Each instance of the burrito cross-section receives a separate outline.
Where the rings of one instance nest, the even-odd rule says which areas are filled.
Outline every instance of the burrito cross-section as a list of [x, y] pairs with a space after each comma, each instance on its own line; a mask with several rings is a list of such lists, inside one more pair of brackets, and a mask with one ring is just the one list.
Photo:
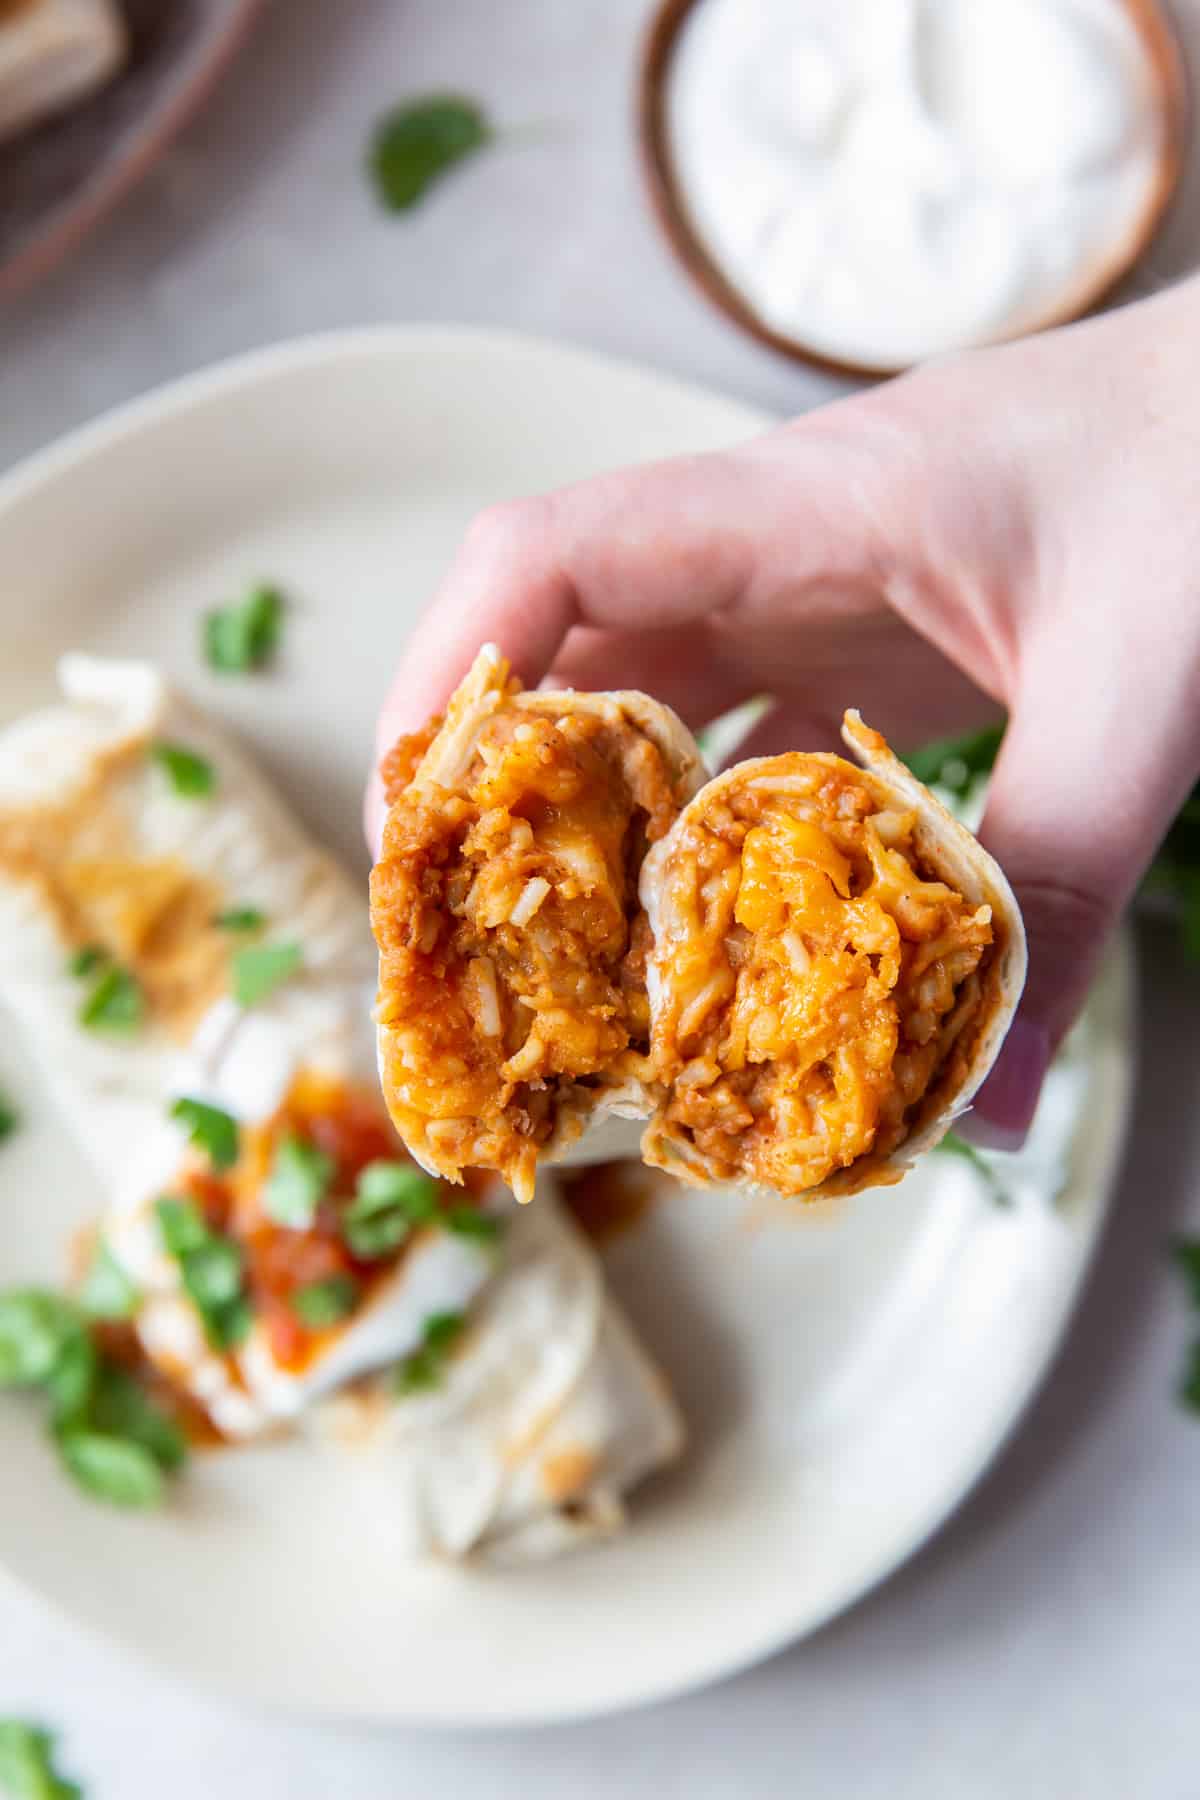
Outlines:
[[537, 1161], [557, 1153], [604, 1113], [648, 1114], [649, 1030], [645, 969], [648, 935], [636, 888], [645, 850], [664, 836], [703, 778], [703, 765], [691, 736], [672, 712], [641, 695], [523, 692], [498, 652], [486, 648], [433, 730], [396, 746], [383, 771], [391, 802], [381, 856], [372, 877], [372, 915], [380, 952], [380, 1065], [391, 1114], [411, 1152], [429, 1171], [455, 1181], [472, 1165], [497, 1170], [522, 1200], [531, 1197]]
[[673, 714], [641, 694], [523, 693], [497, 651], [487, 648], [427, 733], [400, 742], [384, 766], [390, 808], [373, 885], [373, 918], [380, 951], [380, 1068], [392, 1118], [413, 1155], [430, 1170], [454, 1180], [470, 1165], [494, 1170], [527, 1199], [539, 1161], [558, 1160], [607, 1111], [647, 1120], [642, 1157], [693, 1184], [745, 1184], [788, 1197], [820, 1197], [896, 1180], [966, 1107], [994, 1062], [1024, 984], [1026, 944], [1018, 907], [1003, 873], [978, 842], [851, 711], [842, 732], [859, 761], [806, 750], [739, 764], [706, 783], [694, 742]]

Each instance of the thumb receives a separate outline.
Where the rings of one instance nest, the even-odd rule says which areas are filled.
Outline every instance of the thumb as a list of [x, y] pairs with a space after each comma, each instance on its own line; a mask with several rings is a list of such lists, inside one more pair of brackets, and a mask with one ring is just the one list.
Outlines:
[[[992, 1073], [977, 1097], [969, 1136], [998, 1148], [1018, 1148], [1031, 1122], [1049, 1060], [1081, 1008], [1107, 941], [1192, 781], [1191, 757], [1173, 724], [1181, 715], [1177, 702], [1140, 686], [1130, 667], [1081, 672], [1079, 644], [1039, 656], [1022, 682], [992, 783], [980, 837], [1003, 868], [1020, 903], [1028, 937], [1029, 971], [1021, 1006]], [[1137, 721], [1131, 722], [1127, 696], [1140, 693]]]

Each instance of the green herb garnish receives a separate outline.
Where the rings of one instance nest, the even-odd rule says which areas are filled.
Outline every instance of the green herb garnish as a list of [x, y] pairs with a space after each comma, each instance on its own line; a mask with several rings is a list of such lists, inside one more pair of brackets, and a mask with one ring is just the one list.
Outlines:
[[145, 1008], [143, 991], [134, 976], [117, 965], [109, 965], [103, 971], [80, 1007], [78, 1016], [81, 1024], [89, 1029], [124, 1036], [131, 1035], [142, 1022]]
[[62, 1462], [84, 1491], [119, 1504], [147, 1506], [162, 1496], [162, 1474], [179, 1468], [187, 1451], [177, 1427], [130, 1374], [105, 1357], [101, 1340], [94, 1336], [82, 1306], [52, 1290], [29, 1288], [0, 1293], [0, 1385], [41, 1389], [49, 1404], [50, 1422]]
[[301, 967], [303, 959], [301, 947], [294, 942], [270, 945], [249, 947], [237, 951], [233, 959], [232, 977], [234, 998], [241, 1008], [251, 1008], [265, 999]]
[[19, 1123], [19, 1116], [12, 1104], [3, 1093], [0, 1093], [0, 1144], [17, 1130]]
[[229, 909], [215, 915], [212, 920], [213, 927], [232, 933], [247, 933], [259, 930], [267, 923], [266, 913], [252, 907], [239, 907]]
[[195, 1201], [187, 1197], [165, 1196], [157, 1201], [155, 1209], [164, 1246], [178, 1265], [183, 1287], [199, 1313], [210, 1347], [223, 1353], [237, 1347], [245, 1338], [253, 1322], [252, 1310], [244, 1291], [243, 1257], [238, 1243], [212, 1230]]
[[84, 978], [97, 971], [109, 961], [109, 954], [102, 945], [90, 944], [79, 948], [69, 960], [67, 967], [70, 974], [78, 978]]
[[352, 1275], [342, 1273], [310, 1284], [296, 1291], [291, 1297], [291, 1310], [299, 1321], [311, 1330], [325, 1329], [337, 1324], [354, 1312], [360, 1297], [360, 1287]]
[[278, 588], [261, 586], [252, 591], [243, 602], [210, 611], [203, 620], [203, 650], [209, 666], [218, 673], [243, 674], [260, 669], [270, 661], [278, 646], [282, 628], [283, 600]]
[[372, 1261], [395, 1252], [416, 1227], [438, 1217], [439, 1183], [406, 1162], [380, 1160], [367, 1165], [359, 1175], [354, 1199], [341, 1216], [342, 1235], [350, 1250], [359, 1260]]
[[263, 1209], [277, 1223], [296, 1230], [307, 1230], [312, 1226], [318, 1209], [328, 1190], [334, 1171], [334, 1160], [310, 1142], [293, 1134], [281, 1138], [276, 1148], [271, 1174], [263, 1192]]
[[936, 1152], [955, 1156], [966, 1162], [974, 1171], [996, 1205], [1007, 1208], [1012, 1205], [1012, 1197], [1006, 1188], [991, 1161], [974, 1146], [952, 1131], [946, 1134], [935, 1147]]
[[118, 1365], [101, 1360], [89, 1409], [89, 1421], [99, 1433], [132, 1441], [149, 1452], [162, 1470], [168, 1473], [177, 1472], [187, 1460], [187, 1442], [179, 1426], [151, 1397], [134, 1376]]
[[205, 1152], [215, 1170], [224, 1170], [235, 1166], [239, 1153], [239, 1134], [237, 1122], [229, 1113], [218, 1107], [194, 1098], [182, 1097], [171, 1106], [169, 1115], [187, 1128], [190, 1143]]
[[405, 1396], [437, 1387], [443, 1378], [451, 1351], [460, 1338], [466, 1324], [466, 1315], [459, 1312], [441, 1312], [429, 1316], [424, 1323], [421, 1344], [400, 1361], [394, 1372], [393, 1384], [396, 1394]]
[[29, 1722], [13, 1719], [0, 1719], [0, 1790], [18, 1800], [82, 1800], [83, 1790], [78, 1784], [62, 1779], [55, 1770], [53, 1760], [53, 1738], [50, 1732]]
[[63, 1461], [81, 1488], [94, 1497], [125, 1507], [142, 1508], [160, 1504], [165, 1490], [163, 1472], [151, 1452], [132, 1440], [73, 1426], [59, 1433], [59, 1448]]
[[42, 1386], [50, 1380], [64, 1355], [85, 1330], [79, 1311], [68, 1299], [50, 1290], [25, 1288], [0, 1292], [0, 1386]]
[[493, 141], [494, 132], [482, 107], [465, 96], [444, 93], [423, 96], [404, 103], [387, 114], [377, 125], [370, 145], [369, 164], [379, 198], [389, 211], [408, 211], [423, 199], [430, 188], [452, 168]]
[[160, 741], [151, 746], [151, 755], [164, 769], [176, 794], [185, 798], [201, 798], [210, 796], [216, 789], [216, 773], [211, 762], [184, 746], [176, 743]]
[[493, 1215], [487, 1214], [474, 1207], [460, 1206], [450, 1209], [444, 1216], [444, 1222], [447, 1229], [455, 1234], [487, 1244], [495, 1244], [503, 1232], [503, 1221]]
[[89, 1270], [80, 1292], [80, 1302], [88, 1317], [113, 1321], [129, 1319], [136, 1312], [140, 1298], [138, 1290], [104, 1240], [100, 1239], [97, 1243]]

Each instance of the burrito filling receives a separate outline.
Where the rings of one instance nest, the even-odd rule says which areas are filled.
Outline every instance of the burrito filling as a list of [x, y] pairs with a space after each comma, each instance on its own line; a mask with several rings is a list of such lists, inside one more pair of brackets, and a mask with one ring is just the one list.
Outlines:
[[662, 1009], [655, 1021], [654, 1071], [666, 1094], [642, 1148], [649, 1162], [683, 1174], [703, 1156], [711, 1179], [759, 1183], [786, 1195], [799, 1195], [869, 1152], [885, 1157], [903, 1141], [926, 1094], [953, 1078], [981, 1000], [980, 969], [994, 942], [990, 907], [972, 905], [923, 863], [913, 840], [918, 814], [881, 805], [868, 776], [837, 756], [793, 752], [725, 789], [694, 819], [682, 820], [661, 871], [671, 922], [656, 948], [653, 978], [662, 988]]
[[451, 790], [424, 779], [402, 787], [428, 737], [400, 743], [383, 768], [392, 801], [382, 857], [371, 880], [374, 921], [381, 954], [379, 1018], [383, 1031], [382, 1074], [394, 1121], [421, 1161], [454, 1182], [473, 1164], [499, 1171], [520, 1199], [531, 1198], [538, 1153], [557, 1132], [571, 1133], [601, 1089], [644, 1077], [650, 1041], [644, 966], [649, 932], [637, 898], [638, 873], [647, 847], [665, 834], [679, 811], [675, 785], [661, 750], [613, 703], [593, 710], [549, 707], [511, 683], [470, 747], [468, 765]]

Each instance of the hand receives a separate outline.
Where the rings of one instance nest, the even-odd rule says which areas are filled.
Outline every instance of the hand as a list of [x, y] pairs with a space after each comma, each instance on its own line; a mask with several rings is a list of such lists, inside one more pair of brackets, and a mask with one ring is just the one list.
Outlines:
[[[764, 691], [778, 702], [740, 755], [834, 746], [842, 710], [852, 705], [903, 749], [980, 724], [1001, 705], [1012, 715], [981, 834], [1016, 886], [1030, 934], [1030, 977], [1020, 1016], [976, 1108], [995, 1142], [1017, 1142], [1030, 1121], [1048, 1058], [1079, 1008], [1103, 943], [1200, 768], [1200, 506], [1200, 283], [1121, 312], [1008, 348], [964, 354], [790, 424], [731, 451], [626, 471], [480, 515], [404, 658], [379, 723], [380, 750], [442, 705], [483, 641], [496, 640], [528, 684], [646, 688], [696, 725]], [[378, 795], [368, 813], [378, 831]]]

